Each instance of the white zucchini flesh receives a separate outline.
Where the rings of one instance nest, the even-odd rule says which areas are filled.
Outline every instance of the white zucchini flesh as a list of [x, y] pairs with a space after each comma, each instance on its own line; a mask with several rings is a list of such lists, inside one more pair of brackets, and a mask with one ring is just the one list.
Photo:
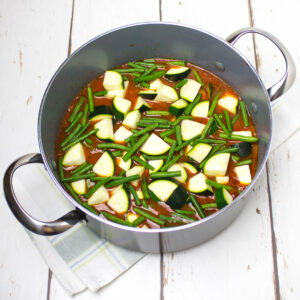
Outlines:
[[169, 168], [168, 171], [168, 172], [177, 171], [181, 171], [181, 175], [179, 176], [174, 177], [174, 179], [182, 183], [185, 183], [187, 179], [188, 176], [186, 170], [179, 164], [175, 164]]
[[171, 181], [167, 180], [157, 180], [152, 182], [148, 185], [148, 189], [152, 191], [161, 201], [166, 202], [170, 197], [177, 187], [178, 185], [175, 183]]
[[163, 84], [157, 89], [157, 95], [154, 100], [156, 101], [167, 102], [173, 102], [179, 99], [178, 95], [175, 89], [167, 85]]
[[[145, 168], [142, 166], [134, 166], [134, 167], [126, 171], [126, 176], [128, 177], [134, 175], [139, 175], [141, 177], [143, 175]], [[139, 180], [135, 180], [131, 182], [134, 186], [137, 186]]]
[[126, 217], [128, 222], [129, 222], [133, 223], [137, 218], [138, 220], [139, 215], [132, 213], [128, 212]]
[[72, 188], [77, 194], [81, 195], [85, 194], [87, 190], [86, 181], [85, 179], [80, 179], [82, 180], [79, 180], [75, 181], [70, 183], [72, 184], [70, 184]]
[[119, 142], [124, 142], [128, 137], [132, 135], [132, 132], [128, 130], [128, 129], [123, 126], [120, 126], [116, 132], [115, 131], [114, 137], [114, 141]]
[[218, 100], [218, 106], [222, 107], [222, 108], [227, 110], [233, 114], [236, 114], [236, 111], [238, 103], [238, 99], [235, 97], [231, 95], [226, 95], [224, 96]]
[[232, 134], [242, 136], [250, 137], [252, 136], [252, 132], [250, 130], [248, 131], [233, 131]]
[[211, 151], [212, 147], [213, 146], [203, 143], [197, 143], [187, 154], [187, 156], [191, 158], [196, 161], [196, 162], [201, 163], [209, 153]]
[[[144, 198], [143, 194], [141, 190], [137, 190], [136, 192], [138, 197], [140, 200], [144, 199]], [[133, 201], [134, 199], [134, 198], [132, 194], [131, 193], [130, 197]]]
[[107, 203], [111, 209], [112, 209], [116, 212], [121, 214], [127, 212], [127, 211], [129, 207], [129, 198], [127, 193], [124, 189], [123, 187], [114, 192], [110, 198], [107, 202]]
[[110, 154], [106, 151], [101, 155], [101, 156], [96, 163], [93, 168], [93, 172], [97, 174], [98, 176], [105, 177], [113, 176], [114, 174], [115, 167], [114, 165], [114, 161]]
[[109, 200], [109, 194], [106, 188], [105, 188], [103, 184], [101, 187], [96, 190], [88, 200], [88, 204], [91, 205], [95, 205], [106, 202]]
[[162, 159], [158, 160], [149, 160], [148, 163], [155, 169], [153, 170], [149, 170], [149, 173], [154, 173], [160, 170], [160, 169], [163, 165], [164, 164], [164, 160]]
[[124, 83], [124, 89], [118, 90], [108, 90], [107, 95], [106, 93], [105, 97], [110, 98], [114, 98], [116, 96], [123, 98], [125, 97], [126, 91], [129, 83], [130, 82], [126, 81]]
[[131, 107], [131, 101], [128, 100], [124, 98], [116, 96], [113, 101], [113, 103], [116, 108], [119, 112], [121, 112], [126, 115], [129, 111]]
[[208, 117], [209, 107], [209, 101], [203, 101], [199, 103], [193, 108], [193, 109], [191, 113], [192, 116], [195, 117], [201, 117], [206, 118]]
[[155, 134], [153, 132], [151, 135], [145, 142], [142, 146], [140, 150], [141, 151], [144, 153], [151, 155], [158, 155], [162, 154], [166, 152], [170, 149], [170, 145], [163, 140]]
[[143, 98], [139, 96], [134, 107], [134, 111], [135, 110], [139, 109], [143, 106], [150, 108], [152, 107], [143, 99]]
[[208, 159], [204, 166], [204, 174], [210, 176], [225, 176], [227, 171], [228, 165], [230, 158], [230, 153], [220, 153], [222, 154], [217, 154]]
[[140, 121], [141, 115], [140, 111], [138, 110], [133, 110], [128, 113], [123, 121], [123, 125], [127, 126], [127, 127], [135, 129], [137, 127], [137, 123]]
[[190, 192], [199, 193], [200, 193], [207, 190], [208, 188], [211, 192], [211, 187], [206, 184], [206, 181], [207, 177], [202, 173], [198, 173], [189, 179], [188, 185], [188, 189]]
[[195, 121], [189, 120], [183, 120], [181, 123], [181, 131], [182, 137], [184, 141], [188, 140], [202, 133], [203, 130], [205, 126], [204, 124]]
[[216, 182], [222, 184], [228, 184], [229, 182], [229, 176], [216, 176]]
[[190, 79], [188, 79], [188, 81], [185, 85], [181, 87], [180, 92], [180, 97], [190, 102], [194, 102], [193, 101], [197, 95], [201, 87], [201, 84], [194, 80]]
[[184, 162], [180, 164], [192, 174], [196, 174], [197, 172], [197, 170], [194, 166], [187, 162]]
[[117, 163], [120, 168], [126, 171], [127, 171], [131, 168], [132, 160], [130, 157], [126, 162], [123, 160], [123, 156], [128, 152], [123, 152], [122, 157], [117, 157], [116, 160]]
[[103, 119], [95, 124], [94, 127], [94, 128], [99, 130], [96, 132], [96, 136], [100, 139], [107, 140], [114, 140], [113, 123], [112, 119], [110, 118], [105, 118], [107, 119]]
[[242, 166], [238, 166], [234, 168], [234, 172], [236, 173], [237, 177], [241, 184], [246, 185], [250, 184], [252, 180], [251, 175], [250, 169], [249, 165], [244, 165]]
[[162, 84], [163, 86], [163, 84], [160, 79], [157, 79], [153, 81], [150, 83], [150, 85], [149, 89], [154, 90], [155, 90], [159, 89]]
[[104, 76], [103, 85], [106, 90], [123, 90], [123, 80], [122, 76], [118, 72], [112, 71], [106, 71]]
[[166, 73], [166, 75], [170, 75], [183, 73], [189, 70], [189, 68], [187, 67], [180, 67], [174, 66], [176, 67], [171, 67]]
[[70, 166], [75, 166], [83, 164], [86, 160], [84, 149], [81, 143], [77, 143], [66, 152], [62, 161], [62, 165], [67, 167]]

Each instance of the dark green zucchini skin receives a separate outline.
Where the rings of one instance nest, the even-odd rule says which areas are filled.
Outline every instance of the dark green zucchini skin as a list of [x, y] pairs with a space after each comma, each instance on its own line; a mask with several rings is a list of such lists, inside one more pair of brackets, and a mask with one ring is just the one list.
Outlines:
[[217, 122], [214, 120], [212, 123], [211, 127], [208, 134], [209, 135], [213, 134], [217, 131], [218, 127]]
[[180, 209], [186, 203], [189, 196], [186, 190], [180, 185], [178, 185], [178, 186], [174, 191], [166, 202], [172, 209]]
[[166, 79], [170, 80], [171, 81], [178, 81], [183, 79], [187, 77], [189, 74], [191, 70], [189, 69], [184, 72], [176, 74], [168, 74], [170, 75], [166, 74], [164, 75]]
[[238, 143], [234, 145], [232, 145], [238, 148], [238, 150], [237, 154], [241, 157], [246, 157], [252, 153], [252, 143], [246, 142], [240, 142], [242, 143]]
[[186, 108], [187, 107], [179, 108], [175, 107], [171, 105], [170, 106], [168, 110], [169, 112], [173, 114], [173, 115], [177, 117], [181, 115], [184, 111]]
[[157, 95], [157, 94], [156, 92], [150, 93], [146, 93], [140, 92], [139, 95], [140, 96], [145, 99], [150, 100], [154, 100]]
[[138, 109], [141, 113], [146, 111], [151, 109], [150, 108], [150, 107], [147, 106], [143, 104], [139, 109]]
[[89, 118], [90, 119], [91, 119], [99, 115], [112, 115], [112, 111], [110, 107], [108, 106], [102, 105], [100, 106], [95, 106], [94, 108], [94, 112], [90, 113]]
[[112, 110], [114, 115], [117, 120], [122, 121], [124, 120], [125, 116], [125, 114], [116, 109], [115, 105], [114, 107], [114, 102], [112, 105]]

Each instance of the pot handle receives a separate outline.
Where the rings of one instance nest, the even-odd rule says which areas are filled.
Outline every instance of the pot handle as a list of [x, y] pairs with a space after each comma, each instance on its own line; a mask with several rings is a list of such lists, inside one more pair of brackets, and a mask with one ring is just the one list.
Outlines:
[[67, 230], [73, 226], [77, 223], [85, 219], [84, 215], [75, 210], [71, 211], [65, 215], [55, 221], [45, 222], [37, 220], [28, 214], [23, 208], [17, 199], [14, 191], [12, 181], [14, 173], [18, 168], [22, 166], [27, 164], [38, 163], [43, 163], [41, 154], [34, 154], [25, 155], [19, 158], [10, 165], [6, 171], [4, 176], [3, 183], [4, 193], [9, 207], [15, 216], [22, 225], [31, 231], [37, 234], [49, 236], [50, 235], [55, 235], [63, 232]]
[[271, 101], [275, 100], [289, 90], [289, 89], [293, 84], [295, 80], [296, 74], [296, 69], [295, 64], [289, 52], [281, 42], [275, 37], [269, 33], [263, 30], [257, 28], [249, 27], [250, 28], [245, 28], [238, 30], [227, 37], [227, 41], [233, 46], [239, 38], [246, 34], [251, 33], [256, 33], [261, 35], [269, 39], [280, 51], [283, 56], [285, 61], [286, 67], [283, 77], [276, 83], [269, 88], [267, 90]]

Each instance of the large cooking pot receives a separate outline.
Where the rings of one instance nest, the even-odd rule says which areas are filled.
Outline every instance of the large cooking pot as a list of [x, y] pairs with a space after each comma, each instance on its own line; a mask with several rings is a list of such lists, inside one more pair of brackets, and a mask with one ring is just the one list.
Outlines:
[[[88, 227], [101, 237], [106, 239], [118, 245], [129, 249], [147, 252], [165, 252], [182, 250], [199, 244], [214, 236], [231, 223], [240, 212], [246, 201], [246, 195], [256, 181], [262, 170], [266, 161], [270, 147], [272, 132], [272, 113], [270, 103], [284, 93], [291, 85], [295, 78], [295, 69], [293, 61], [287, 50], [275, 37], [261, 30], [250, 28], [239, 30], [233, 34], [225, 41], [214, 35], [193, 27], [170, 23], [152, 22], [124, 26], [105, 33], [88, 42], [71, 55], [60, 67], [54, 75], [46, 90], [40, 107], [38, 125], [38, 140], [41, 154], [28, 154], [18, 159], [8, 167], [4, 177], [4, 190], [8, 205], [21, 224], [33, 232], [43, 235], [54, 235], [64, 232], [78, 222], [85, 220]], [[202, 220], [186, 225], [173, 228], [155, 229], [144, 229], [128, 227], [114, 223], [92, 213], [77, 203], [64, 189], [60, 182], [55, 157], [55, 145], [60, 122], [70, 102], [82, 87], [91, 80], [108, 69], [132, 60], [153, 57], [183, 59], [194, 63], [215, 74], [224, 80], [235, 89], [244, 100], [256, 126], [259, 142], [258, 168], [252, 182], [241, 195], [236, 198], [231, 204], [214, 214]], [[12, 185], [12, 178], [16, 169], [30, 163], [43, 163], [49, 175], [57, 187], [76, 209], [52, 222], [45, 222], [34, 219], [21, 206], [14, 193]], [[285, 60], [286, 68], [284, 75], [280, 81], [267, 90], [253, 66], [233, 47], [234, 43], [246, 33], [258, 33], [268, 38], [279, 48]]]

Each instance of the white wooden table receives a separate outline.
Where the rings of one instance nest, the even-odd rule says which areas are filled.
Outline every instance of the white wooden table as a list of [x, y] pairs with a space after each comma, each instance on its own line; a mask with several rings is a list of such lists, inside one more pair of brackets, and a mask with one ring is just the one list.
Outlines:
[[[300, 40], [299, 1], [261, 0], [193, 0], [126, 0], [64, 0], [41, 1], [37, 0], [0, 0], [0, 130], [1, 146], [0, 173], [1, 177], [8, 164], [20, 155], [31, 152], [38, 152], [37, 139], [37, 115], [42, 96], [48, 82], [55, 71], [65, 58], [85, 42], [106, 30], [129, 23], [154, 20], [170, 21], [190, 24], [214, 33], [224, 38], [237, 29], [253, 25], [269, 31], [279, 38], [290, 51], [300, 70]], [[119, 296], [126, 299], [164, 299], [169, 300], [184, 299], [263, 299], [300, 299], [300, 241], [299, 195], [298, 187], [300, 175], [299, 167], [300, 137], [300, 103], [299, 99], [300, 87], [296, 79], [295, 85], [282, 99], [283, 109], [275, 115], [275, 145], [266, 167], [256, 185], [243, 212], [233, 224], [218, 236], [201, 246], [179, 253], [159, 255], [149, 255], [119, 278], [96, 294], [88, 292], [78, 295], [75, 299], [115, 299]], [[10, 212], [1, 193], [0, 198], [0, 299], [70, 299], [46, 265], [23, 229]], [[239, 48], [258, 68], [267, 86], [276, 81], [282, 73], [282, 60], [276, 49], [262, 39], [249, 36], [237, 44]]]

